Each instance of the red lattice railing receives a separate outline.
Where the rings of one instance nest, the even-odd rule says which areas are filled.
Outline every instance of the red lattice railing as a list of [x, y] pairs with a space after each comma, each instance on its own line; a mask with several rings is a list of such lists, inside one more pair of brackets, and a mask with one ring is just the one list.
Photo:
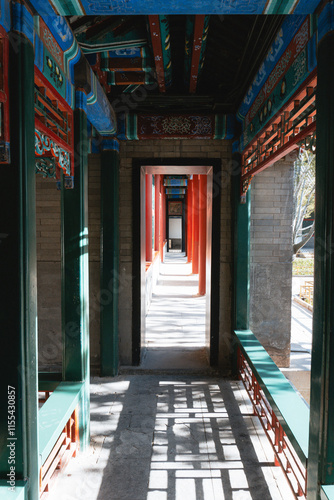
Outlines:
[[306, 490], [307, 472], [287, 436], [274, 411], [268, 401], [243, 353], [238, 346], [238, 369], [239, 377], [242, 381], [253, 405], [253, 414], [258, 417], [273, 449], [275, 457], [275, 465], [280, 466], [286, 477], [296, 499], [306, 499]]

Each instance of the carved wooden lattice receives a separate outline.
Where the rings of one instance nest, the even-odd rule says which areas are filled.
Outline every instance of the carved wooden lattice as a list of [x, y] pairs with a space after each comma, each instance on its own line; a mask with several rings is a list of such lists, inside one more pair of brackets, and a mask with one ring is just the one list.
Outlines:
[[[35, 67], [35, 140], [36, 172], [41, 174], [45, 177], [53, 177], [59, 180], [61, 170], [63, 170], [65, 176], [65, 180], [73, 179], [74, 171], [73, 152], [73, 112], [69, 105], [59, 96], [39, 70]], [[67, 187], [71, 187], [73, 182], [66, 182]]]
[[298, 148], [300, 142], [308, 136], [315, 134], [316, 124], [316, 106], [315, 102], [317, 78], [316, 74], [312, 74], [301, 89], [299, 89], [293, 97], [273, 118], [268, 124], [247, 146], [242, 155], [241, 195], [245, 196], [252, 178], [256, 174], [265, 169], [292, 151]]

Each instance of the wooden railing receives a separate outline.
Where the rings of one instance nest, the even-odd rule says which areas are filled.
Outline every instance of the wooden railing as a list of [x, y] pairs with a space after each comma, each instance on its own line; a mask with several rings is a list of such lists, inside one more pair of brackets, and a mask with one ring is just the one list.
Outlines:
[[275, 464], [281, 467], [290, 485], [292, 491], [296, 499], [306, 499], [307, 468], [309, 425], [309, 409], [307, 405], [272, 360], [266, 351], [250, 330], [234, 331], [238, 342], [238, 374], [244, 385], [253, 405], [254, 414], [258, 417], [271, 444], [275, 455]]
[[83, 383], [65, 382], [50, 382], [43, 385], [48, 387], [40, 387], [40, 391], [45, 393], [43, 406], [39, 409], [39, 445], [40, 467], [40, 498], [43, 498], [49, 490], [50, 485], [56, 478], [60, 471], [64, 469], [72, 457], [75, 457], [79, 446], [79, 428], [78, 407], [81, 397]]

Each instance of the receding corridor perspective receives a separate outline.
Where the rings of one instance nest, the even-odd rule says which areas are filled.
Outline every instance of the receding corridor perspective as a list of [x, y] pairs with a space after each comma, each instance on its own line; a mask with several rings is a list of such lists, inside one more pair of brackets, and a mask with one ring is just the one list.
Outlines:
[[163, 263], [160, 264], [160, 272], [157, 284], [153, 292], [152, 300], [146, 318], [146, 350], [143, 357], [142, 369], [192, 369], [199, 370], [207, 368], [209, 364], [205, 349], [205, 320], [206, 296], [198, 296], [198, 275], [191, 274], [191, 263], [187, 263], [187, 258], [183, 252], [167, 252]]

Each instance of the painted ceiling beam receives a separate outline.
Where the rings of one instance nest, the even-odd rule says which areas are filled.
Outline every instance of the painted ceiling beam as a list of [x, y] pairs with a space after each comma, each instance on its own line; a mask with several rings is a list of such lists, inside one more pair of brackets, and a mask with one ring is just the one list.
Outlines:
[[200, 74], [203, 68], [204, 61], [204, 57], [209, 26], [209, 22], [210, 16], [196, 15], [194, 21], [193, 36], [193, 40], [191, 54], [190, 79], [190, 83], [189, 90], [191, 94], [196, 92], [198, 82]]
[[149, 25], [151, 37], [154, 58], [156, 74], [157, 79], [160, 92], [165, 92], [171, 83], [172, 72], [171, 71], [171, 58], [170, 41], [169, 24], [167, 16], [149, 15]]
[[31, 0], [31, 4], [38, 5], [40, 14], [50, 12], [50, 6], [52, 5], [52, 11], [64, 16], [77, 15], [142, 15], [151, 15], [153, 12], [155, 15], [190, 14], [204, 15], [209, 14], [242, 15], [253, 14], [312, 14], [321, 1], [319, 0], [222, 0], [203, 0], [199, 1], [187, 0], [183, 0], [179, 2], [168, 2], [164, 0], [95, 0], [93, 3], [92, 0]]

